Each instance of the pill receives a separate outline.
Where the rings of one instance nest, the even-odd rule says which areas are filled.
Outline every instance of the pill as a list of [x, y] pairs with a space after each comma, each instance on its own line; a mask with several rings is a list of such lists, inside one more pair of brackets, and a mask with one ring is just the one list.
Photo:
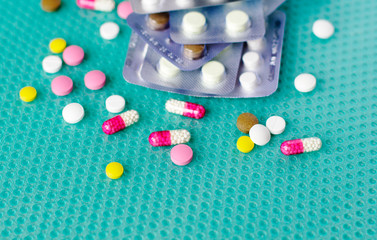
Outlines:
[[310, 92], [315, 89], [316, 85], [316, 79], [312, 74], [306, 73], [305, 73], [298, 75], [295, 79], [294, 84], [296, 89], [301, 92]]
[[303, 153], [307, 152], [311, 152], [320, 150], [322, 146], [322, 140], [316, 137], [312, 137], [310, 138], [298, 139], [286, 141], [282, 143], [280, 149], [283, 154], [288, 155], [294, 155]]
[[73, 83], [72, 79], [66, 76], [59, 76], [57, 77], [52, 80], [51, 85], [52, 92], [58, 96], [63, 96], [67, 95], [72, 92], [73, 87]]
[[124, 172], [124, 168], [123, 168], [122, 164], [121, 164], [117, 162], [110, 162], [106, 167], [106, 175], [111, 179], [118, 179], [122, 176]]
[[118, 113], [123, 111], [125, 107], [125, 100], [122, 96], [116, 95], [112, 95], [106, 99], [105, 106], [106, 104], [106, 109], [111, 113]]
[[205, 16], [202, 13], [194, 11], [185, 14], [182, 21], [182, 27], [185, 33], [189, 35], [192, 34], [200, 34], [204, 32], [206, 24], [206, 20]]
[[189, 164], [192, 160], [193, 156], [193, 151], [191, 147], [187, 145], [183, 144], [179, 144], [179, 145], [174, 146], [171, 151], [170, 154], [172, 162], [177, 165], [182, 166]]
[[335, 30], [333, 24], [327, 20], [323, 19], [318, 19], [320, 20], [315, 21], [312, 28], [313, 33], [319, 38], [323, 39], [327, 39], [331, 37], [334, 33]]
[[277, 135], [283, 133], [286, 127], [286, 122], [282, 117], [278, 116], [272, 116], [268, 118], [266, 122], [266, 126], [270, 132], [272, 134]]
[[258, 78], [257, 74], [253, 72], [245, 72], [240, 75], [239, 80], [242, 87], [243, 88], [250, 91], [250, 90], [254, 90], [260, 83], [260, 78]]
[[75, 66], [80, 64], [83, 61], [84, 57], [84, 52], [82, 48], [78, 46], [74, 45], [72, 45], [68, 47], [63, 51], [63, 59], [66, 64], [71, 66]]
[[263, 146], [267, 144], [270, 141], [271, 137], [270, 131], [264, 126], [260, 124], [254, 124], [256, 125], [252, 126], [249, 132], [249, 135], [251, 139], [256, 145]]
[[211, 86], [215, 85], [219, 83], [223, 80], [225, 72], [225, 68], [223, 64], [217, 61], [210, 61], [203, 66], [201, 70], [202, 74], [203, 81], [205, 85], [210, 86]]
[[201, 58], [203, 56], [205, 49], [205, 45], [184, 45], [183, 48], [184, 49], [183, 52], [185, 57], [189, 59], [194, 60]]
[[131, 3], [127, 1], [122, 1], [124, 2], [119, 3], [117, 7], [117, 13], [119, 17], [123, 19], [127, 19], [129, 15], [133, 12], [132, 8]]
[[42, 66], [43, 70], [47, 73], [53, 74], [58, 72], [61, 70], [62, 66], [62, 61], [60, 57], [55, 55], [51, 55], [46, 57], [45, 57], [42, 62]]
[[161, 146], [168, 146], [187, 143], [190, 140], [191, 136], [189, 132], [186, 130], [182, 129], [180, 130], [170, 130], [154, 132], [150, 134], [149, 138], [149, 142], [152, 146], [156, 147]]
[[234, 10], [230, 12], [229, 12], [226, 17], [226, 27], [229, 32], [236, 33], [244, 32], [250, 25], [250, 21], [249, 17], [244, 11], [238, 10]]
[[20, 99], [25, 102], [31, 102], [36, 99], [37, 93], [37, 92], [35, 88], [30, 86], [25, 86], [27, 87], [22, 88], [19, 93]]
[[83, 108], [81, 104], [77, 103], [70, 103], [63, 108], [62, 114], [63, 118], [67, 123], [71, 124], [75, 124], [81, 121], [83, 118], [85, 114], [84, 108]]
[[162, 57], [159, 62], [157, 68], [157, 72], [158, 70], [159, 74], [165, 78], [172, 78], [176, 76], [177, 76], [180, 71], [180, 69], [166, 59]]
[[165, 12], [163, 13], [161, 13], [149, 14], [147, 24], [150, 29], [154, 30], [159, 31], [163, 30], [167, 28], [169, 24], [169, 13]]
[[103, 132], [106, 134], [111, 135], [124, 129], [135, 123], [139, 120], [139, 115], [137, 111], [133, 110], [129, 110], [108, 120], [103, 123], [102, 128]]
[[113, 0], [77, 0], [76, 2], [79, 7], [82, 8], [86, 9], [102, 11], [107, 12], [111, 12], [115, 7], [115, 1]]
[[102, 24], [100, 28], [100, 34], [102, 38], [106, 40], [110, 40], [114, 39], [118, 36], [120, 29], [120, 27], [114, 22], [107, 22], [103, 24]]
[[203, 118], [205, 114], [205, 108], [201, 105], [189, 102], [186, 102], [173, 99], [170, 99], [166, 102], [165, 107], [168, 112], [169, 112], [188, 117], [192, 118], [199, 119]]
[[249, 132], [252, 126], [259, 123], [258, 119], [257, 118], [254, 114], [248, 113], [243, 113], [238, 116], [236, 125], [239, 130], [240, 131], [244, 133], [249, 134]]
[[97, 70], [94, 70], [89, 72], [85, 75], [84, 80], [85, 86], [89, 89], [94, 90], [98, 90], [102, 88], [105, 84], [106, 82], [106, 78], [105, 74], [101, 71]]
[[53, 12], [58, 10], [61, 4], [61, 0], [41, 0], [41, 6], [42, 10], [46, 11], [47, 12]]
[[66, 41], [64, 39], [60, 38], [56, 38], [52, 40], [51, 40], [49, 44], [50, 51], [54, 53], [58, 54], [63, 52], [67, 45]]
[[250, 137], [246, 136], [241, 136], [237, 141], [237, 149], [242, 152], [245, 153], [249, 153], [254, 148], [254, 144]]
[[259, 39], [251, 40], [247, 41], [247, 45], [249, 50], [256, 51], [260, 51], [264, 49], [266, 45], [266, 41], [265, 38], [261, 38]]
[[245, 53], [242, 58], [243, 63], [245, 67], [249, 70], [258, 70], [258, 69], [261, 65], [262, 61], [262, 57], [261, 56], [258, 52], [250, 51], [246, 53]]

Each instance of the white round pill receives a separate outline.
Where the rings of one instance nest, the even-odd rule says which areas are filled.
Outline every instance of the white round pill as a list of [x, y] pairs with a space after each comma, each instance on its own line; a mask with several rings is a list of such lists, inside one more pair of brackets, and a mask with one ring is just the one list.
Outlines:
[[65, 106], [62, 112], [63, 118], [67, 123], [74, 124], [80, 122], [83, 118], [85, 114], [84, 109], [79, 103], [72, 103]]
[[261, 65], [262, 61], [262, 57], [261, 56], [258, 52], [250, 51], [248, 52], [247, 52], [243, 55], [242, 60], [245, 67], [249, 70], [258, 70], [258, 69]]
[[301, 92], [309, 92], [313, 90], [316, 86], [316, 79], [312, 74], [306, 73], [305, 73], [298, 75], [295, 79], [294, 84], [296, 89]]
[[112, 22], [107, 22], [103, 24], [102, 24], [100, 28], [100, 34], [103, 39], [110, 40], [114, 39], [118, 36], [120, 29], [120, 28], [116, 23]]
[[234, 10], [230, 12], [229, 12], [226, 17], [226, 27], [229, 32], [239, 33], [240, 32], [244, 32], [250, 25], [250, 21], [249, 17], [244, 11], [238, 10]]
[[45, 57], [42, 62], [42, 67], [45, 72], [53, 74], [53, 73], [57, 73], [62, 67], [62, 59], [58, 56], [54, 55], [50, 55], [50, 56]]
[[260, 51], [264, 49], [266, 45], [266, 41], [265, 38], [262, 38], [258, 39], [247, 41], [248, 48], [253, 51]]
[[158, 67], [157, 65], [157, 69], [159, 73], [159, 74], [166, 78], [171, 78], [177, 76], [180, 71], [180, 69], [166, 59], [162, 57], [159, 62]]
[[277, 135], [283, 133], [286, 127], [286, 122], [282, 117], [278, 116], [271, 116], [271, 117], [267, 119], [266, 123], [266, 127], [267, 127], [271, 134]]
[[239, 80], [242, 87], [247, 90], [254, 90], [256, 86], [257, 86], [260, 84], [260, 80], [257, 75], [253, 72], [245, 72], [240, 75]]
[[204, 32], [206, 24], [206, 20], [205, 16], [202, 13], [194, 11], [192, 12], [190, 12], [184, 15], [182, 25], [183, 31], [184, 29], [185, 34], [200, 34], [203, 32]]
[[263, 146], [267, 144], [270, 141], [271, 137], [270, 131], [263, 125], [259, 124], [256, 124], [250, 129], [249, 134], [249, 135], [251, 139], [256, 145]]
[[315, 21], [312, 28], [313, 33], [319, 38], [323, 39], [327, 39], [331, 37], [333, 35], [335, 30], [333, 25], [332, 24], [332, 23], [327, 20], [322, 19], [318, 19], [320, 20]]
[[213, 86], [219, 83], [223, 80], [225, 72], [225, 68], [223, 64], [221, 62], [215, 61], [210, 61], [203, 66], [201, 70], [202, 74], [203, 81], [205, 85]]
[[106, 105], [106, 109], [111, 113], [118, 113], [123, 111], [125, 107], [125, 100], [122, 96], [118, 95], [113, 95], [107, 98], [105, 103]]

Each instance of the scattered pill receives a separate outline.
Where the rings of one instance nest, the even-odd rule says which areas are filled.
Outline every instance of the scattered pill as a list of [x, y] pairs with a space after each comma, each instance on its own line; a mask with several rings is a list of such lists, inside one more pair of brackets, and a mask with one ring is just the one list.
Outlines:
[[98, 90], [102, 88], [105, 84], [106, 82], [106, 78], [105, 74], [101, 71], [97, 70], [94, 70], [87, 73], [84, 78], [85, 86], [89, 89], [94, 90]]
[[47, 12], [53, 12], [58, 10], [61, 4], [61, 0], [41, 0], [41, 6], [42, 10], [46, 11]]
[[186, 102], [173, 99], [171, 99], [166, 102], [165, 107], [167, 111], [173, 113], [184, 116], [192, 118], [199, 119], [203, 118], [205, 114], [205, 108], [201, 105], [189, 102]]
[[157, 68], [159, 74], [165, 78], [172, 78], [176, 76], [180, 71], [180, 69], [170, 62], [164, 58], [162, 57], [159, 62]]
[[249, 50], [256, 51], [260, 51], [264, 49], [266, 45], [266, 41], [265, 38], [261, 38], [259, 39], [247, 41], [247, 43]]
[[242, 87], [243, 88], [250, 91], [250, 90], [254, 90], [260, 83], [260, 80], [256, 74], [257, 73], [251, 72], [245, 72], [240, 75], [239, 80]]
[[200, 34], [203, 32], [204, 32], [206, 24], [206, 20], [205, 16], [202, 13], [194, 11], [192, 12], [190, 12], [184, 15], [182, 22], [182, 27], [185, 33], [188, 34]]
[[229, 32], [237, 33], [242, 32], [244, 32], [250, 25], [250, 21], [249, 17], [244, 11], [238, 10], [234, 10], [230, 12], [229, 12], [226, 17], [226, 27]]
[[172, 162], [177, 165], [182, 166], [189, 164], [192, 160], [193, 156], [193, 151], [191, 147], [187, 145], [183, 144], [179, 144], [179, 145], [173, 147], [170, 154]]
[[66, 47], [67, 45], [66, 41], [64, 39], [60, 38], [56, 38], [52, 40], [51, 40], [49, 44], [50, 51], [56, 54], [62, 53]]
[[86, 9], [102, 11], [107, 12], [111, 12], [115, 7], [115, 1], [113, 0], [77, 0], [76, 2], [79, 7], [82, 8]]
[[286, 122], [282, 117], [278, 116], [271, 116], [271, 117], [267, 119], [266, 123], [266, 127], [267, 127], [271, 134], [278, 135], [284, 132], [284, 131], [286, 127]]
[[249, 70], [258, 70], [262, 62], [262, 58], [260, 54], [258, 52], [250, 51], [246, 53], [245, 53], [242, 58], [243, 63], [245, 67]]
[[208, 86], [211, 86], [216, 85], [222, 81], [224, 77], [225, 73], [225, 68], [223, 64], [217, 61], [210, 61], [203, 66], [201, 70], [204, 84]]
[[168, 28], [169, 22], [169, 13], [165, 12], [163, 13], [159, 13], [149, 14], [147, 24], [150, 29], [158, 31], [164, 30], [164, 29]]
[[303, 153], [307, 152], [311, 152], [320, 150], [322, 146], [322, 140], [316, 137], [312, 137], [310, 138], [298, 139], [286, 141], [282, 143], [280, 148], [282, 153], [286, 155], [294, 155]]
[[267, 144], [270, 141], [271, 137], [270, 131], [264, 126], [260, 124], [255, 124], [250, 130], [249, 135], [251, 139], [256, 145], [263, 146]]
[[132, 8], [131, 3], [127, 1], [122, 1], [124, 2], [119, 3], [117, 7], [117, 13], [119, 17], [123, 19], [127, 19], [129, 15], [133, 12]]
[[254, 148], [254, 144], [250, 137], [246, 136], [241, 136], [237, 141], [237, 149], [242, 152], [244, 153], [248, 153]]
[[63, 110], [62, 112], [63, 118], [67, 123], [71, 124], [75, 124], [81, 121], [83, 118], [85, 114], [84, 109], [81, 104], [77, 103], [71, 103], [67, 105], [66, 105]]
[[296, 89], [301, 92], [310, 92], [315, 89], [316, 85], [316, 79], [312, 74], [306, 73], [305, 73], [298, 75], [295, 79], [294, 84]]
[[31, 102], [36, 99], [37, 93], [37, 92], [35, 88], [30, 86], [25, 86], [27, 87], [22, 88], [19, 93], [20, 99], [25, 102]]
[[236, 125], [239, 130], [240, 131], [244, 133], [249, 134], [249, 132], [252, 126], [259, 123], [258, 119], [257, 118], [254, 114], [248, 113], [241, 113], [237, 119], [237, 123]]
[[46, 57], [45, 57], [42, 62], [42, 66], [43, 70], [47, 73], [53, 74], [58, 72], [61, 70], [62, 66], [62, 61], [60, 57], [55, 55], [51, 55]]
[[137, 111], [133, 110], [129, 110], [108, 120], [103, 123], [102, 128], [103, 132], [108, 135], [111, 135], [124, 129], [135, 123], [139, 120], [139, 115]]
[[116, 95], [112, 95], [106, 99], [106, 109], [111, 113], [118, 113], [123, 111], [125, 107], [125, 100], [122, 96]]
[[118, 179], [122, 176], [124, 172], [124, 168], [123, 168], [122, 164], [121, 164], [117, 162], [110, 162], [106, 167], [106, 175], [111, 179]]
[[84, 52], [82, 48], [78, 46], [74, 45], [72, 45], [68, 47], [63, 51], [63, 59], [66, 64], [72, 66], [76, 66], [80, 64], [83, 61], [84, 57]]
[[183, 48], [183, 52], [185, 57], [191, 60], [195, 60], [200, 58], [203, 56], [205, 49], [205, 45], [184, 45]]
[[320, 20], [315, 21], [312, 28], [313, 33], [319, 38], [323, 39], [327, 39], [331, 37], [334, 33], [335, 30], [333, 24], [327, 20], [322, 19], [318, 19]]
[[161, 146], [168, 146], [187, 143], [190, 139], [191, 137], [190, 133], [186, 130], [182, 129], [184, 130], [170, 130], [154, 132], [150, 134], [149, 138], [149, 142], [152, 146], [156, 147]]
[[67, 95], [72, 92], [73, 87], [73, 83], [72, 79], [66, 76], [59, 76], [57, 77], [52, 80], [51, 85], [52, 92], [58, 96], [63, 96]]
[[100, 34], [102, 38], [106, 40], [110, 40], [114, 39], [118, 36], [120, 29], [119, 25], [114, 22], [107, 22], [103, 24], [102, 24], [100, 28]]

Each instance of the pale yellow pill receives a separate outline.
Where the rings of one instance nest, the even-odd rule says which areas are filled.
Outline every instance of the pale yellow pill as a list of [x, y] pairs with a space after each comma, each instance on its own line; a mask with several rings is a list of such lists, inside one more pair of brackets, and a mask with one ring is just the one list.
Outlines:
[[33, 101], [36, 97], [37, 96], [37, 92], [36, 89], [30, 86], [29, 86], [22, 88], [19, 93], [21, 100], [25, 102], [29, 102]]
[[106, 174], [109, 178], [114, 179], [118, 179], [123, 175], [124, 169], [122, 165], [120, 163], [116, 162], [111, 162], [113, 163], [109, 163], [106, 168]]
[[56, 39], [51, 40], [49, 44], [49, 49], [50, 47], [51, 52], [58, 54], [58, 53], [62, 53], [66, 47], [67, 45], [66, 41], [64, 39], [60, 38], [56, 38]]

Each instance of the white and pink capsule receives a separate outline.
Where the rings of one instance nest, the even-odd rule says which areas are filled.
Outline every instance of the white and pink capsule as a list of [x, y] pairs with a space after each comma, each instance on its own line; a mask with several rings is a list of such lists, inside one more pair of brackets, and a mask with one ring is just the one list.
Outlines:
[[129, 110], [108, 120], [103, 123], [102, 128], [103, 132], [106, 134], [111, 135], [122, 130], [131, 125], [135, 123], [139, 120], [139, 115], [137, 111], [133, 110]]
[[170, 130], [154, 132], [150, 134], [149, 138], [149, 142], [152, 146], [156, 147], [163, 146], [168, 146], [182, 144], [189, 142], [191, 136], [189, 132], [186, 130], [182, 129], [180, 130]]
[[86, 9], [95, 10], [106, 12], [111, 12], [115, 7], [115, 1], [113, 0], [77, 0], [76, 2], [79, 7], [82, 8]]
[[171, 99], [166, 102], [165, 107], [167, 111], [173, 113], [184, 116], [196, 119], [200, 119], [204, 117], [205, 113], [205, 108], [201, 105], [189, 102], [186, 102], [173, 99]]
[[294, 155], [303, 153], [316, 151], [320, 150], [322, 146], [322, 140], [316, 137], [312, 137], [310, 138], [298, 139], [286, 141], [282, 143], [280, 149], [283, 154], [288, 155]]

